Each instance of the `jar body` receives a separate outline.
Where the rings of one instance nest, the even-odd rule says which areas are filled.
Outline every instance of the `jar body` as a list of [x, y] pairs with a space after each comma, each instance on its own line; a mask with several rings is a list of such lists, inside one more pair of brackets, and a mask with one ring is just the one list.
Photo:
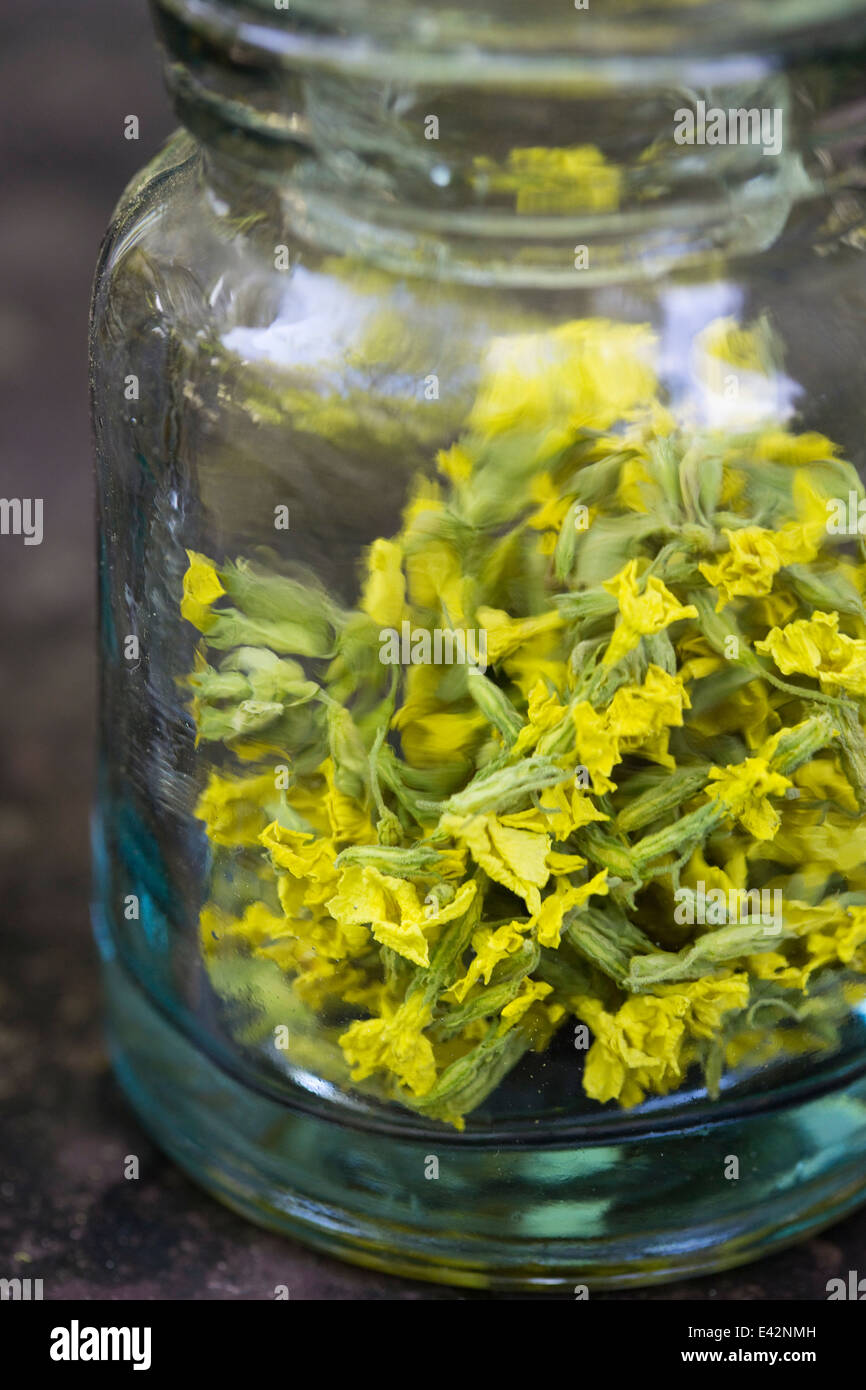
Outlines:
[[130, 192], [109, 235], [95, 290], [92, 346], [100, 508], [102, 728], [96, 910], [117, 1072], [159, 1140], [200, 1179], [241, 1210], [351, 1258], [433, 1278], [508, 1287], [644, 1282], [732, 1264], [829, 1221], [859, 1199], [864, 1179], [866, 906], [861, 647], [866, 650], [863, 541], [862, 267], [856, 238], [814, 254], [815, 229], [830, 213], [770, 211], [764, 253], [619, 279], [574, 279], [447, 277], [323, 247], [278, 196], [225, 196], [233, 175], [181, 135]]

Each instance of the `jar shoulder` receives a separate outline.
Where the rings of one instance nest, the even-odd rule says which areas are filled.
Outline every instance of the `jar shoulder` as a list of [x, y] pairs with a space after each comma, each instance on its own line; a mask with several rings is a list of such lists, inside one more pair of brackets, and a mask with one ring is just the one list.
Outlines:
[[181, 204], [188, 206], [202, 158], [201, 146], [185, 131], [179, 128], [166, 142], [153, 158], [133, 175], [117, 201], [103, 239], [96, 276], [97, 289], [101, 280], [108, 279], [122, 266], [124, 259], [138, 247], [163, 238], [170, 229]]

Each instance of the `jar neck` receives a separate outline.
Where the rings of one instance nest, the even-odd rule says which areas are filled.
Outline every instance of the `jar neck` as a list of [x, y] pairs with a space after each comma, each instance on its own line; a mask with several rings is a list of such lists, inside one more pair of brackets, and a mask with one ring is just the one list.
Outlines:
[[384, 265], [476, 282], [573, 283], [575, 269], [594, 282], [666, 273], [673, 267], [757, 253], [774, 244], [797, 202], [846, 191], [846, 215], [862, 223], [866, 133], [862, 97], [865, 0], [826, 0], [818, 23], [812, 0], [722, 0], [617, 0], [565, 13], [562, 0], [487, 0], [485, 13], [403, 0], [289, 0], [290, 9], [277, 8], [278, 0], [152, 0], [169, 82], [180, 118], [206, 147], [205, 174], [223, 205], [268, 205], [299, 234], [333, 251], [350, 251]]

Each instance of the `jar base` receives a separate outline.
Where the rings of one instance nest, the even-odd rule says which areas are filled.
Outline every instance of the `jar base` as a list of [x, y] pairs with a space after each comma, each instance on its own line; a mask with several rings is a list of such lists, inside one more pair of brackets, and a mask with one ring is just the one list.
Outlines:
[[793, 1105], [709, 1125], [665, 1124], [648, 1134], [578, 1146], [489, 1145], [444, 1132], [438, 1141], [349, 1124], [335, 1106], [332, 1119], [290, 1108], [223, 1071], [158, 1010], [115, 959], [104, 962], [110, 1047], [116, 1075], [131, 1104], [156, 1142], [195, 1181], [246, 1218], [350, 1262], [403, 1276], [471, 1288], [505, 1291], [587, 1291], [645, 1286], [719, 1271], [753, 1260], [819, 1231], [866, 1200], [866, 1078]]

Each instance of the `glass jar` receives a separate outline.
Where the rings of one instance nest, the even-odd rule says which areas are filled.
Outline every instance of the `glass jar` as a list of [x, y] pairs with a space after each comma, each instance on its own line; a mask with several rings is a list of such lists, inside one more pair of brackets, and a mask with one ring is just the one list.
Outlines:
[[493, 0], [480, 7], [345, 0], [156, 0], [155, 14], [183, 130], [130, 186], [106, 238], [93, 295], [92, 382], [99, 474], [102, 730], [95, 907], [116, 1073], [153, 1135], [197, 1180], [250, 1217], [358, 1262], [431, 1279], [498, 1288], [640, 1284], [733, 1265], [818, 1228], [862, 1201], [866, 1176], [866, 736], [864, 277], [864, 5], [696, 0], [578, 6]]

